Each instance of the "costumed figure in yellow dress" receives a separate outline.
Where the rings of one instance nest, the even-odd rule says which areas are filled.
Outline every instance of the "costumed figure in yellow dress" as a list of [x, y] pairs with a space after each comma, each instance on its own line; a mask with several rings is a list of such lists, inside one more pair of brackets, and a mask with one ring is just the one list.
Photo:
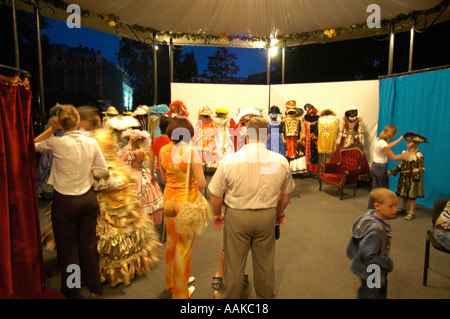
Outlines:
[[339, 128], [339, 120], [336, 116], [335, 112], [329, 109], [326, 109], [320, 113], [320, 116], [318, 122], [318, 150], [319, 154], [330, 155], [332, 154], [336, 146], [336, 141]]
[[194, 129], [194, 145], [202, 151], [202, 163], [208, 167], [216, 167], [219, 161], [219, 154], [220, 150], [217, 144], [219, 132], [218, 126], [212, 118], [213, 112], [207, 105], [199, 109], [198, 116], [198, 121], [196, 121]]
[[119, 152], [119, 158], [123, 161], [130, 165], [133, 170], [135, 179], [135, 189], [141, 204], [141, 209], [150, 216], [155, 225], [160, 225], [162, 221], [163, 211], [163, 194], [157, 183], [156, 179], [151, 178], [149, 169], [143, 166], [143, 162], [149, 160], [150, 136], [146, 130], [128, 129], [122, 133], [122, 137], [129, 140], [128, 144]]
[[99, 143], [109, 168], [109, 177], [105, 179], [95, 180], [94, 185], [100, 208], [100, 214], [97, 225], [97, 233], [98, 239], [97, 248], [99, 253], [100, 273], [102, 282], [108, 282], [112, 287], [120, 284], [129, 285], [136, 274], [140, 276], [148, 272], [157, 260], [161, 249], [161, 244], [155, 230], [154, 224], [150, 218], [142, 209], [135, 187], [134, 174], [132, 168], [125, 163], [117, 159], [114, 144], [110, 129], [100, 129], [95, 132], [94, 137]]

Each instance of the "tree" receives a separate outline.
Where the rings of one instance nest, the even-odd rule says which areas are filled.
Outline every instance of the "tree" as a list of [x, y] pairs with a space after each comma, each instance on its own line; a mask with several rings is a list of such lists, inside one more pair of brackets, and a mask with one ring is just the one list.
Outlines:
[[[194, 52], [192, 51], [184, 54], [176, 60], [175, 53], [174, 56], [174, 81], [179, 82], [192, 82], [192, 78], [198, 76], [198, 67], [195, 58]], [[176, 50], [175, 49], [174, 53], [181, 52]]]
[[136, 105], [144, 104], [147, 105], [152, 105], [154, 100], [153, 88], [153, 50], [152, 46], [126, 38], [121, 38], [119, 46], [118, 58], [120, 66], [129, 74], [131, 81], [131, 85], [134, 89], [133, 100]]
[[215, 52], [215, 56], [208, 56], [208, 75], [211, 77], [216, 77], [221, 79], [225, 79], [229, 78], [233, 75], [238, 73], [240, 69], [236, 62], [238, 58], [235, 53], [230, 53], [227, 48], [223, 47], [219, 47]]

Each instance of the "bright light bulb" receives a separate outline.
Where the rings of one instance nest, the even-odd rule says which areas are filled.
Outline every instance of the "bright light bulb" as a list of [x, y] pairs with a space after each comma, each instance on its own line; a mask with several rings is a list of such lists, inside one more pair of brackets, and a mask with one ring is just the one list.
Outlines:
[[157, 50], [158, 50], [159, 46], [158, 48], [158, 45], [154, 45], [154, 49]]
[[278, 49], [275, 45], [274, 47], [270, 47], [269, 50], [270, 57], [271, 55], [272, 57], [277, 55], [278, 53]]

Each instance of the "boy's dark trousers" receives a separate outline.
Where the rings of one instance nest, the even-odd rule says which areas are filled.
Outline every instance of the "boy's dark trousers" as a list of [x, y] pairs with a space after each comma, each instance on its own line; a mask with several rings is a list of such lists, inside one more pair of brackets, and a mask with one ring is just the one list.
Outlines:
[[385, 284], [379, 288], [369, 288], [367, 285], [367, 280], [365, 279], [361, 279], [361, 285], [358, 290], [358, 299], [386, 299], [387, 297], [387, 275], [384, 280]]

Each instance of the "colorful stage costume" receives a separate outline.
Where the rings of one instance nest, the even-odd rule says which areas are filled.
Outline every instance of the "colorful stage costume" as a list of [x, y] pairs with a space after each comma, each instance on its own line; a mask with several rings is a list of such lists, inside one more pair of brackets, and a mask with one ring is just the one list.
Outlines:
[[198, 149], [202, 150], [202, 162], [208, 167], [216, 167], [219, 161], [219, 156], [220, 150], [216, 142], [219, 140], [219, 131], [218, 126], [214, 120], [211, 117], [213, 113], [208, 106], [205, 106], [200, 109], [198, 115], [199, 117], [198, 121], [196, 121], [194, 129], [194, 144]]
[[271, 150], [280, 154], [286, 157], [286, 147], [283, 140], [282, 134], [282, 122], [280, 118], [281, 113], [279, 108], [276, 106], [272, 106], [269, 111], [269, 118], [268, 122], [269, 128], [269, 136], [266, 145], [267, 149]]
[[318, 123], [318, 152], [326, 154], [332, 154], [335, 148], [336, 144], [336, 140], [339, 128], [339, 120], [336, 115], [332, 110], [327, 109], [322, 111], [319, 118]]
[[122, 283], [129, 285], [136, 274], [139, 276], [150, 271], [153, 264], [157, 261], [161, 246], [152, 221], [148, 215], [142, 210], [138, 195], [135, 190], [133, 169], [125, 163], [117, 159], [114, 150], [114, 144], [111, 138], [111, 130], [100, 129], [96, 131], [94, 137], [98, 141], [109, 168], [109, 177], [105, 179], [95, 180], [94, 185], [100, 208], [100, 215], [97, 221], [97, 234], [98, 238], [97, 247], [99, 253], [100, 273], [102, 282], [107, 282], [112, 286]]
[[370, 167], [366, 158], [364, 150], [364, 135], [365, 129], [364, 124], [362, 118], [358, 117], [358, 112], [357, 107], [351, 106], [346, 108], [345, 113], [338, 136], [338, 144], [331, 158], [330, 162], [334, 163], [335, 162], [339, 161], [339, 150], [342, 148], [352, 147], [356, 147], [360, 148], [363, 153], [363, 157], [361, 163], [361, 167], [360, 180], [370, 180]]
[[[134, 149], [132, 144], [128, 143], [119, 154], [119, 158], [130, 166], [133, 170], [135, 179], [134, 182], [136, 191], [141, 204], [141, 209], [150, 216], [155, 225], [160, 225], [162, 220], [163, 210], [162, 212], [163, 204], [163, 195], [157, 183], [156, 179], [152, 180], [148, 169], [142, 165], [146, 155], [143, 149], [139, 148]], [[149, 149], [149, 135], [147, 131], [135, 130], [128, 130], [122, 133], [122, 138], [130, 138], [133, 134], [138, 140], [145, 141], [145, 149]]]
[[289, 162], [291, 170], [293, 174], [299, 173], [303, 173], [307, 171], [305, 155], [304, 150], [304, 146], [300, 142], [302, 123], [301, 114], [298, 114], [296, 108], [296, 102], [293, 100], [291, 100], [286, 103], [286, 116], [282, 120], [282, 124], [281, 129], [283, 141], [286, 146], [286, 156]]
[[318, 120], [319, 118], [318, 111], [315, 107], [310, 104], [305, 104], [304, 108], [307, 114], [304, 116], [301, 135], [301, 142], [305, 148], [305, 154], [307, 166], [307, 169], [312, 172], [318, 172], [320, 167], [319, 168], [318, 146]]

